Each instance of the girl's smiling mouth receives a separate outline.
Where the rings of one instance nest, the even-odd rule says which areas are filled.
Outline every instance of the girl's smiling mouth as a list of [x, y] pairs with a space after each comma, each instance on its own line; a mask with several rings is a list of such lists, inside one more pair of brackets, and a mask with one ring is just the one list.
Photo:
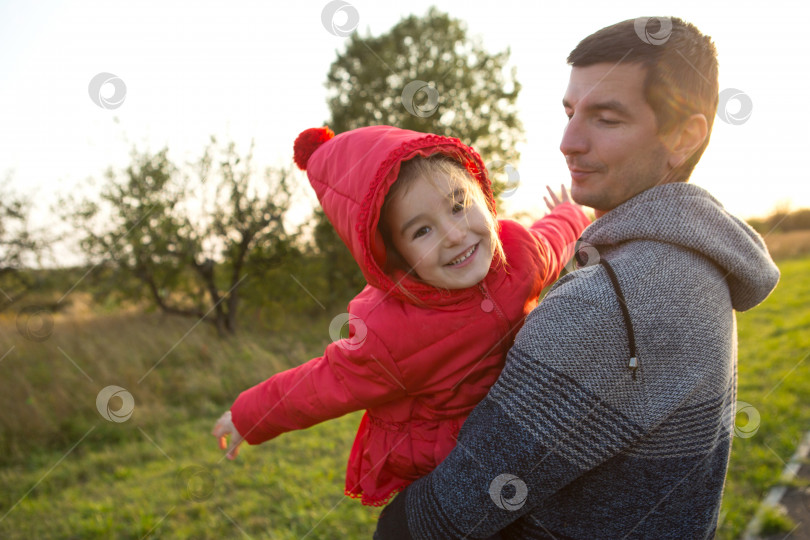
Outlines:
[[462, 265], [471, 258], [476, 251], [480, 243], [477, 243], [471, 247], [466, 251], [452, 261], [446, 264], [445, 266], [452, 266], [456, 267]]

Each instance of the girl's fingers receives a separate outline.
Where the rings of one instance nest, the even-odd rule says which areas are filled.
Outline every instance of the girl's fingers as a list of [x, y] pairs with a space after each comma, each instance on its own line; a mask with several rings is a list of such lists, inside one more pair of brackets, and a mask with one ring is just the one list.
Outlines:
[[551, 199], [555, 204], [559, 204], [561, 202], [560, 201], [550, 186], [546, 185], [548, 193], [549, 192]]
[[241, 439], [234, 437], [231, 442], [231, 446], [228, 450], [227, 455], [228, 459], [232, 460], [236, 458], [238, 455], [241, 442]]
[[[218, 438], [218, 445], [220, 449], [226, 451], [226, 456], [230, 459], [234, 459], [238, 454], [238, 448], [243, 439], [236, 430], [232, 423], [230, 411], [228, 411], [216, 422], [211, 434]], [[228, 440], [230, 436], [230, 445]]]
[[562, 198], [563, 202], [571, 202], [570, 195], [565, 185], [561, 183], [561, 188]]
[[[549, 194], [549, 198], [544, 196], [544, 200], [549, 210], [554, 210], [555, 207], [561, 204], [560, 200], [551, 188], [551, 187], [547, 185], [546, 188]], [[562, 200], [565, 201], [565, 198]], [[564, 192], [563, 195], [564, 198]]]

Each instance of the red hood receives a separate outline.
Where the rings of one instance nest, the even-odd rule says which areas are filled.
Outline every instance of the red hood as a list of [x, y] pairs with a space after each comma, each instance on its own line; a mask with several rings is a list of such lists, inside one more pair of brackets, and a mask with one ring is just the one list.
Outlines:
[[370, 126], [343, 133], [320, 144], [308, 158], [303, 160], [309, 179], [328, 218], [360, 267], [369, 284], [403, 299], [408, 297], [395, 287], [395, 279], [412, 295], [424, 302], [449, 301], [460, 295], [467, 296], [463, 291], [444, 291], [403, 275], [392, 277], [383, 272], [381, 266], [384, 262], [385, 252], [381, 236], [377, 231], [379, 216], [386, 194], [398, 175], [400, 163], [418, 155], [427, 156], [441, 152], [459, 160], [479, 182], [494, 214], [495, 205], [487, 172], [481, 157], [474, 150], [457, 139], [405, 130], [389, 126]]

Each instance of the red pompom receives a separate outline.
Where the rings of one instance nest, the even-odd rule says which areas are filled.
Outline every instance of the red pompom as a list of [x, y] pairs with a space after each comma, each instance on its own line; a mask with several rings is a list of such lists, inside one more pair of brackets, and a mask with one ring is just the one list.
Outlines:
[[324, 143], [335, 136], [334, 132], [328, 127], [325, 126], [321, 128], [311, 128], [306, 130], [299, 134], [294, 143], [294, 161], [301, 170], [306, 170], [307, 163], [312, 154]]

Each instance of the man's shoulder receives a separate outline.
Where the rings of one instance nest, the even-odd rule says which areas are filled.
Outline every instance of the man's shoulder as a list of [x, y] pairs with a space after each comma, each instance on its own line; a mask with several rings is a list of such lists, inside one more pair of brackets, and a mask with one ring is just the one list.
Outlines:
[[[526, 324], [530, 330], [565, 328], [575, 332], [614, 337], [616, 332], [625, 333], [625, 325], [619, 298], [621, 293], [632, 320], [642, 323], [649, 319], [666, 320], [677, 310], [677, 320], [688, 323], [694, 318], [713, 320], [731, 310], [727, 287], [717, 287], [724, 279], [719, 268], [699, 253], [666, 243], [643, 240], [601, 250], [586, 248], [587, 263], [559, 279], [532, 313], [527, 317]], [[615, 287], [603, 262], [608, 263], [617, 279]], [[681, 308], [696, 305], [704, 306], [704, 312]]]
[[554, 304], [562, 309], [567, 304], [573, 306], [579, 304], [592, 305], [600, 309], [609, 310], [606, 304], [607, 294], [611, 287], [610, 281], [606, 272], [598, 260], [567, 273], [559, 278], [548, 292], [541, 303]]
[[629, 241], [618, 246], [602, 247], [589, 246], [583, 249], [587, 259], [585, 266], [574, 271], [561, 278], [549, 294], [588, 298], [592, 295], [614, 290], [607, 272], [602, 267], [604, 262], [608, 263], [613, 270], [623, 291], [632, 295], [632, 291], [642, 288], [648, 291], [656, 290], [656, 295], [666, 294], [676, 289], [678, 295], [695, 288], [691, 286], [685, 292], [679, 284], [707, 281], [714, 284], [722, 277], [722, 270], [706, 256], [682, 246], [650, 239]]

